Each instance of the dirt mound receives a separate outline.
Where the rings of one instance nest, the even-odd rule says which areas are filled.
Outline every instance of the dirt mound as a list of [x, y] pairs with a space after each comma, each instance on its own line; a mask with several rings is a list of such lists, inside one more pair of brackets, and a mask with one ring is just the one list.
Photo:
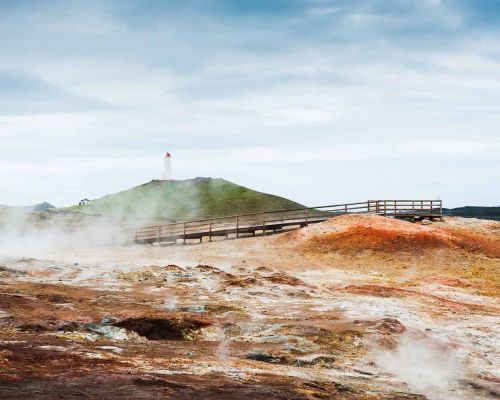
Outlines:
[[273, 283], [280, 284], [282, 284], [292, 286], [307, 286], [303, 281], [297, 278], [285, 273], [279, 272], [281, 273], [275, 273], [269, 276], [265, 277], [265, 279]]
[[383, 319], [373, 321], [367, 320], [355, 320], [353, 323], [358, 326], [365, 327], [373, 327], [377, 331], [382, 333], [391, 334], [400, 334], [406, 332], [406, 328], [398, 319], [392, 318], [381, 318]]
[[458, 247], [470, 252], [483, 254], [492, 258], [500, 258], [500, 236], [482, 233], [478, 233], [474, 231], [469, 231], [462, 229], [443, 228], [444, 231], [453, 236], [453, 244]]
[[480, 229], [473, 230], [466, 224], [453, 223], [448, 226], [446, 222], [430, 225], [422, 225], [375, 215], [344, 215], [284, 235], [278, 240], [292, 242], [305, 250], [323, 252], [337, 251], [348, 254], [357, 254], [367, 250], [375, 252], [394, 253], [400, 252], [414, 254], [435, 249], [461, 249], [469, 252], [478, 253], [494, 258], [500, 258], [500, 236], [488, 233], [486, 226], [481, 225]]

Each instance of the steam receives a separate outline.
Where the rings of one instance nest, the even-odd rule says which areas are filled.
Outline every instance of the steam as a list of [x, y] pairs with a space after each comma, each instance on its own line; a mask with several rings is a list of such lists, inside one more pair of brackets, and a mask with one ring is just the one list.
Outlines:
[[[116, 195], [109, 195], [99, 200], [99, 208], [92, 202], [81, 207], [82, 212], [77, 211], [65, 212], [32, 212], [13, 207], [0, 208], [0, 256], [15, 257], [47, 257], [53, 254], [70, 253], [72, 250], [120, 245], [133, 242], [135, 228], [169, 221], [170, 216], [180, 215], [186, 219], [196, 218], [203, 208], [201, 200], [203, 181], [188, 180], [186, 181], [173, 181], [166, 183], [155, 181], [133, 193], [129, 191]], [[180, 185], [181, 189], [172, 188], [172, 196], [166, 200], [163, 194], [165, 184]], [[217, 192], [222, 183], [217, 180], [206, 180], [210, 192]], [[105, 209], [104, 215], [87, 215], [83, 211], [97, 212]]]
[[376, 361], [381, 368], [389, 372], [408, 384], [411, 390], [424, 394], [431, 400], [457, 400], [457, 394], [452, 392], [464, 373], [464, 366], [462, 357], [446, 342], [436, 340], [429, 337], [417, 337], [411, 334], [406, 334], [401, 337], [395, 350], [378, 353]]
[[177, 302], [178, 304], [177, 298], [173, 293], [164, 303], [164, 307], [169, 310], [175, 310], [177, 307]]
[[25, 213], [17, 212], [5, 212], [0, 215], [0, 255], [10, 257], [45, 257], [55, 253], [68, 253], [75, 249], [87, 248], [123, 244], [133, 239], [133, 230], [127, 231], [125, 225], [114, 219], [102, 217], [87, 219], [83, 219], [79, 216], [64, 216], [35, 213]]
[[229, 340], [227, 340], [224, 329], [224, 328], [219, 326], [217, 327], [218, 335], [222, 338], [220, 341], [215, 351], [216, 356], [222, 364], [226, 365], [230, 363], [231, 359], [230, 354], [230, 344]]

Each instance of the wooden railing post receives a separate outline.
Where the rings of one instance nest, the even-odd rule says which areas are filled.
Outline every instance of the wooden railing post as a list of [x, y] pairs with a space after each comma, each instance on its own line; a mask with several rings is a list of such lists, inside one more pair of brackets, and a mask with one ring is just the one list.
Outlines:
[[[163, 241], [178, 240], [180, 235], [184, 244], [187, 244], [187, 234], [191, 234], [190, 238], [200, 238], [200, 243], [207, 234], [211, 242], [214, 235], [236, 233], [236, 238], [240, 238], [240, 233], [245, 232], [254, 234], [261, 229], [263, 236], [267, 235], [267, 231], [271, 229], [276, 230], [283, 229], [284, 225], [296, 225], [307, 226], [334, 215], [363, 212], [399, 218], [407, 218], [413, 216], [413, 218], [428, 216], [442, 217], [443, 207], [441, 200], [369, 200], [364, 202], [340, 204], [336, 205], [312, 208], [305, 207], [287, 211], [274, 211], [234, 215], [230, 217], [216, 218], [208, 218], [201, 220], [186, 221], [162, 225], [133, 228], [127, 230], [127, 237], [133, 230], [135, 243], [148, 243], [153, 244], [156, 240], [160, 246]], [[222, 227], [220, 231], [214, 231], [214, 223], [219, 220]], [[269, 212], [270, 229], [267, 228], [267, 216]], [[236, 226], [231, 228], [231, 220], [235, 222]], [[331, 211], [319, 211], [326, 208]], [[242, 217], [247, 219], [242, 221]]]

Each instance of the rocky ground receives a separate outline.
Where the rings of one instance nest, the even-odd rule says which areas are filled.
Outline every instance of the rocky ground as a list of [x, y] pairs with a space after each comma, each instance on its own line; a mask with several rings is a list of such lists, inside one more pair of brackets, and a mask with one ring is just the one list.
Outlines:
[[500, 223], [452, 218], [425, 226], [373, 216], [343, 216], [302, 229], [276, 235], [180, 246], [87, 247], [79, 245], [62, 252], [53, 250], [31, 258], [11, 254], [0, 259], [0, 399], [156, 399], [165, 398], [180, 399], [484, 399], [500, 397], [500, 285]]

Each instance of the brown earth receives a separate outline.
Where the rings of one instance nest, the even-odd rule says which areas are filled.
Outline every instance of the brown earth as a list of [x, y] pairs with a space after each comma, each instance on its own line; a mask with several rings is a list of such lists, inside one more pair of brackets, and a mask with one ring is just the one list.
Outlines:
[[446, 218], [444, 222], [434, 222], [431, 226], [418, 224], [371, 215], [354, 216], [346, 214], [325, 222], [278, 236], [276, 242], [300, 252], [308, 259], [340, 264], [347, 269], [354, 267], [359, 270], [377, 270], [384, 274], [389, 273], [395, 277], [407, 275], [408, 269], [413, 269], [424, 280], [434, 279], [436, 275], [442, 275], [441, 280], [464, 282], [485, 294], [496, 295], [500, 290], [500, 222], [495, 221], [469, 220], [461, 218]]
[[330, 220], [301, 230], [294, 231], [282, 236], [281, 240], [294, 242], [305, 250], [322, 252], [339, 251], [345, 254], [353, 255], [367, 250], [376, 252], [396, 254], [400, 253], [412, 255], [426, 253], [433, 250], [463, 250], [470, 253], [483, 255], [493, 258], [500, 258], [500, 237], [499, 230], [495, 223], [490, 223], [491, 229], [487, 232], [456, 227], [448, 227], [444, 224], [434, 223], [433, 226], [421, 225], [400, 220], [391, 219], [373, 215], [345, 215]]
[[[499, 325], [500, 223], [451, 218], [427, 226], [373, 216], [343, 216], [315, 225], [278, 235], [183, 246], [74, 249], [69, 253], [51, 254], [41, 258], [0, 258], [0, 399], [156, 399], [161, 398], [184, 399], [401, 399], [486, 399], [500, 392], [498, 362]], [[412, 377], [419, 374], [433, 385], [423, 385]], [[421, 369], [417, 373], [407, 373], [408, 366]]]

